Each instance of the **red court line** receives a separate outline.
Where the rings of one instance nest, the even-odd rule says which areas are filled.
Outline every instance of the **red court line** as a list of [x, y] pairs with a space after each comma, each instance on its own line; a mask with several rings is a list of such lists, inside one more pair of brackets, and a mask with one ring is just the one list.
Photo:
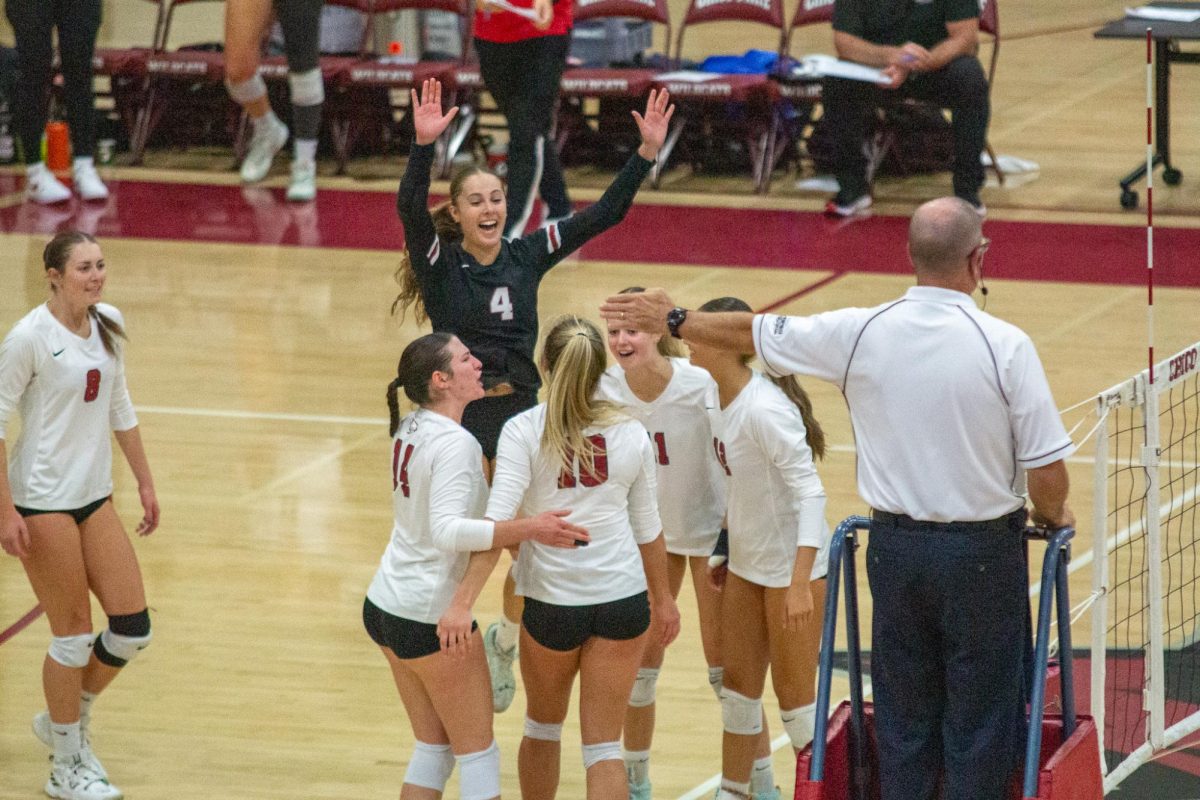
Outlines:
[[10, 639], [14, 637], [44, 613], [40, 604], [35, 606], [22, 617], [6, 629], [0, 633], [0, 645], [2, 645]]
[[806, 295], [811, 293], [839, 279], [846, 274], [843, 272], [838, 272], [828, 276], [821, 280], [807, 286], [756, 311], [756, 313], [768, 313]]

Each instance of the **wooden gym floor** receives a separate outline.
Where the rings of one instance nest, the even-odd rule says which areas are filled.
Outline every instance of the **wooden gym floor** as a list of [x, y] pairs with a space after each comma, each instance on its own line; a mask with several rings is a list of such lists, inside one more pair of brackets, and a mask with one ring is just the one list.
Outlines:
[[[129, 323], [128, 375], [164, 511], [162, 530], [137, 544], [155, 620], [155, 644], [97, 704], [94, 740], [115, 782], [134, 799], [387, 797], [396, 796], [412, 739], [384, 661], [360, 628], [359, 605], [391, 529], [384, 391], [403, 344], [418, 331], [388, 318], [399, 239], [392, 197], [400, 164], [356, 163], [349, 178], [324, 179], [317, 204], [298, 208], [282, 203], [282, 163], [264, 189], [243, 190], [201, 157], [181, 172], [178, 154], [152, 154], [148, 168], [112, 167], [114, 198], [99, 208], [38, 209], [22, 203], [15, 172], [0, 174], [0, 327], [5, 329], [45, 296], [39, 249], [54, 229], [83, 226], [99, 233], [111, 271], [106, 298], [124, 310]], [[1146, 365], [1143, 216], [1118, 209], [1116, 181], [1144, 152], [1144, 69], [1139, 45], [1092, 41], [1090, 30], [1123, 12], [1121, 2], [1073, 0], [1054, 6], [1011, 0], [1002, 9], [1006, 35], [995, 89], [991, 139], [997, 151], [1037, 161], [1040, 174], [983, 192], [988, 207], [990, 311], [1029, 331], [1040, 351], [1060, 408], [1082, 401]], [[824, 196], [799, 192], [782, 172], [765, 198], [748, 195], [748, 179], [691, 175], [680, 169], [660, 192], [644, 190], [627, 223], [551, 272], [540, 295], [543, 320], [569, 310], [594, 315], [601, 298], [628, 284], [663, 285], [686, 305], [734, 292], [755, 306], [799, 314], [889, 300], [911, 284], [903, 254], [903, 219], [919, 200], [949, 191], [949, 175], [880, 183], [877, 216], [851, 226], [830, 226], [814, 216]], [[1160, 358], [1200, 340], [1195, 311], [1200, 305], [1200, 70], [1176, 69], [1173, 139], [1183, 184], [1155, 190], [1160, 278], [1154, 313]], [[46, 776], [45, 751], [28, 730], [28, 719], [41, 708], [40, 667], [49, 634], [44, 618], [11, 628], [35, 603], [16, 561], [0, 560], [0, 785], [1, 799], [37, 797]], [[659, 724], [652, 767], [656, 798], [700, 798], [719, 761], [720, 715], [706, 684], [691, 596], [681, 597], [685, 627], [659, 682]], [[853, 444], [844, 404], [833, 387], [809, 381], [816, 409], [833, 446], [822, 468], [831, 522], [865, 510], [855, 494]], [[521, 689], [512, 710], [496, 718], [506, 796], [516, 796], [515, 758], [524, 707]], [[1083, 551], [1090, 536], [1091, 451], [1086, 445], [1070, 462]], [[577, 725], [565, 726], [561, 798], [582, 797]], [[118, 463], [116, 503], [127, 523], [140, 513], [127, 470]], [[577, 200], [594, 200], [609, 175], [576, 169]], [[499, 570], [477, 606], [481, 625], [493, 619], [499, 607]], [[829, 50], [827, 30], [806, 32], [793, 51]], [[792, 761], [786, 748], [776, 752], [777, 781], [790, 793]], [[1090, 578], [1084, 569], [1072, 578], [1074, 597], [1085, 595]]]

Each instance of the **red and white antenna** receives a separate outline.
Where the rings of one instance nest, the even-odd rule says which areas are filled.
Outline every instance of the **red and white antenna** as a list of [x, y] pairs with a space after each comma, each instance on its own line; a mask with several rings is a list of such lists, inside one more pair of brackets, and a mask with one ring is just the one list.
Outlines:
[[1153, 299], [1154, 301], [1153, 256], [1153, 182], [1154, 160], [1154, 121], [1155, 101], [1153, 89], [1154, 66], [1155, 58], [1152, 30], [1149, 26], [1146, 30], [1146, 132], [1147, 222], [1146, 236], [1147, 246], [1147, 276], [1148, 304], [1147, 313], [1148, 335], [1148, 361], [1150, 386], [1155, 382]]

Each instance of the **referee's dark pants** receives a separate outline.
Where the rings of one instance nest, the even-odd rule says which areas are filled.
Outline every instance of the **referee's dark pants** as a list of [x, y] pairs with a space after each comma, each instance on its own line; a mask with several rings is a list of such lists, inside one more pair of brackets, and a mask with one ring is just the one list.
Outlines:
[[[961, 56], [935, 72], [911, 74], [894, 94], [939, 103], [951, 110], [954, 144], [953, 187], [955, 195], [976, 204], [985, 178], [980, 156], [985, 146], [990, 109], [987, 80], [980, 62], [974, 56]], [[867, 162], [863, 150], [868, 115], [873, 114], [886, 90], [868, 82], [827, 77], [823, 82], [822, 99], [825, 121], [836, 136], [835, 171], [841, 188], [848, 197], [856, 198], [868, 192], [870, 187], [866, 175]]]
[[1019, 762], [1024, 742], [1024, 653], [1028, 627], [1027, 578], [1022, 532], [1025, 516], [1024, 509], [991, 522], [932, 524], [877, 511], [873, 516], [868, 547], [868, 576], [873, 598], [871, 669], [883, 800], [932, 800], [942, 784], [944, 800], [1001, 800]]

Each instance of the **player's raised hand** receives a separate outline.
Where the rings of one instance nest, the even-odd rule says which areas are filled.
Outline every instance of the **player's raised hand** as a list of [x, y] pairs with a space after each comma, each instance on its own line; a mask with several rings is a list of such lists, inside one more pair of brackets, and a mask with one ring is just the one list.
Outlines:
[[441, 82], [435, 79], [428, 79], [423, 82], [419, 98], [416, 89], [410, 90], [412, 114], [417, 145], [425, 145], [433, 143], [447, 127], [459, 110], [455, 106], [443, 115], [441, 99]]
[[635, 111], [631, 112], [638, 126], [642, 141], [637, 154], [652, 162], [656, 157], [666, 138], [675, 106], [669, 103], [669, 93], [665, 90], [651, 90], [648, 98], [644, 115]]

